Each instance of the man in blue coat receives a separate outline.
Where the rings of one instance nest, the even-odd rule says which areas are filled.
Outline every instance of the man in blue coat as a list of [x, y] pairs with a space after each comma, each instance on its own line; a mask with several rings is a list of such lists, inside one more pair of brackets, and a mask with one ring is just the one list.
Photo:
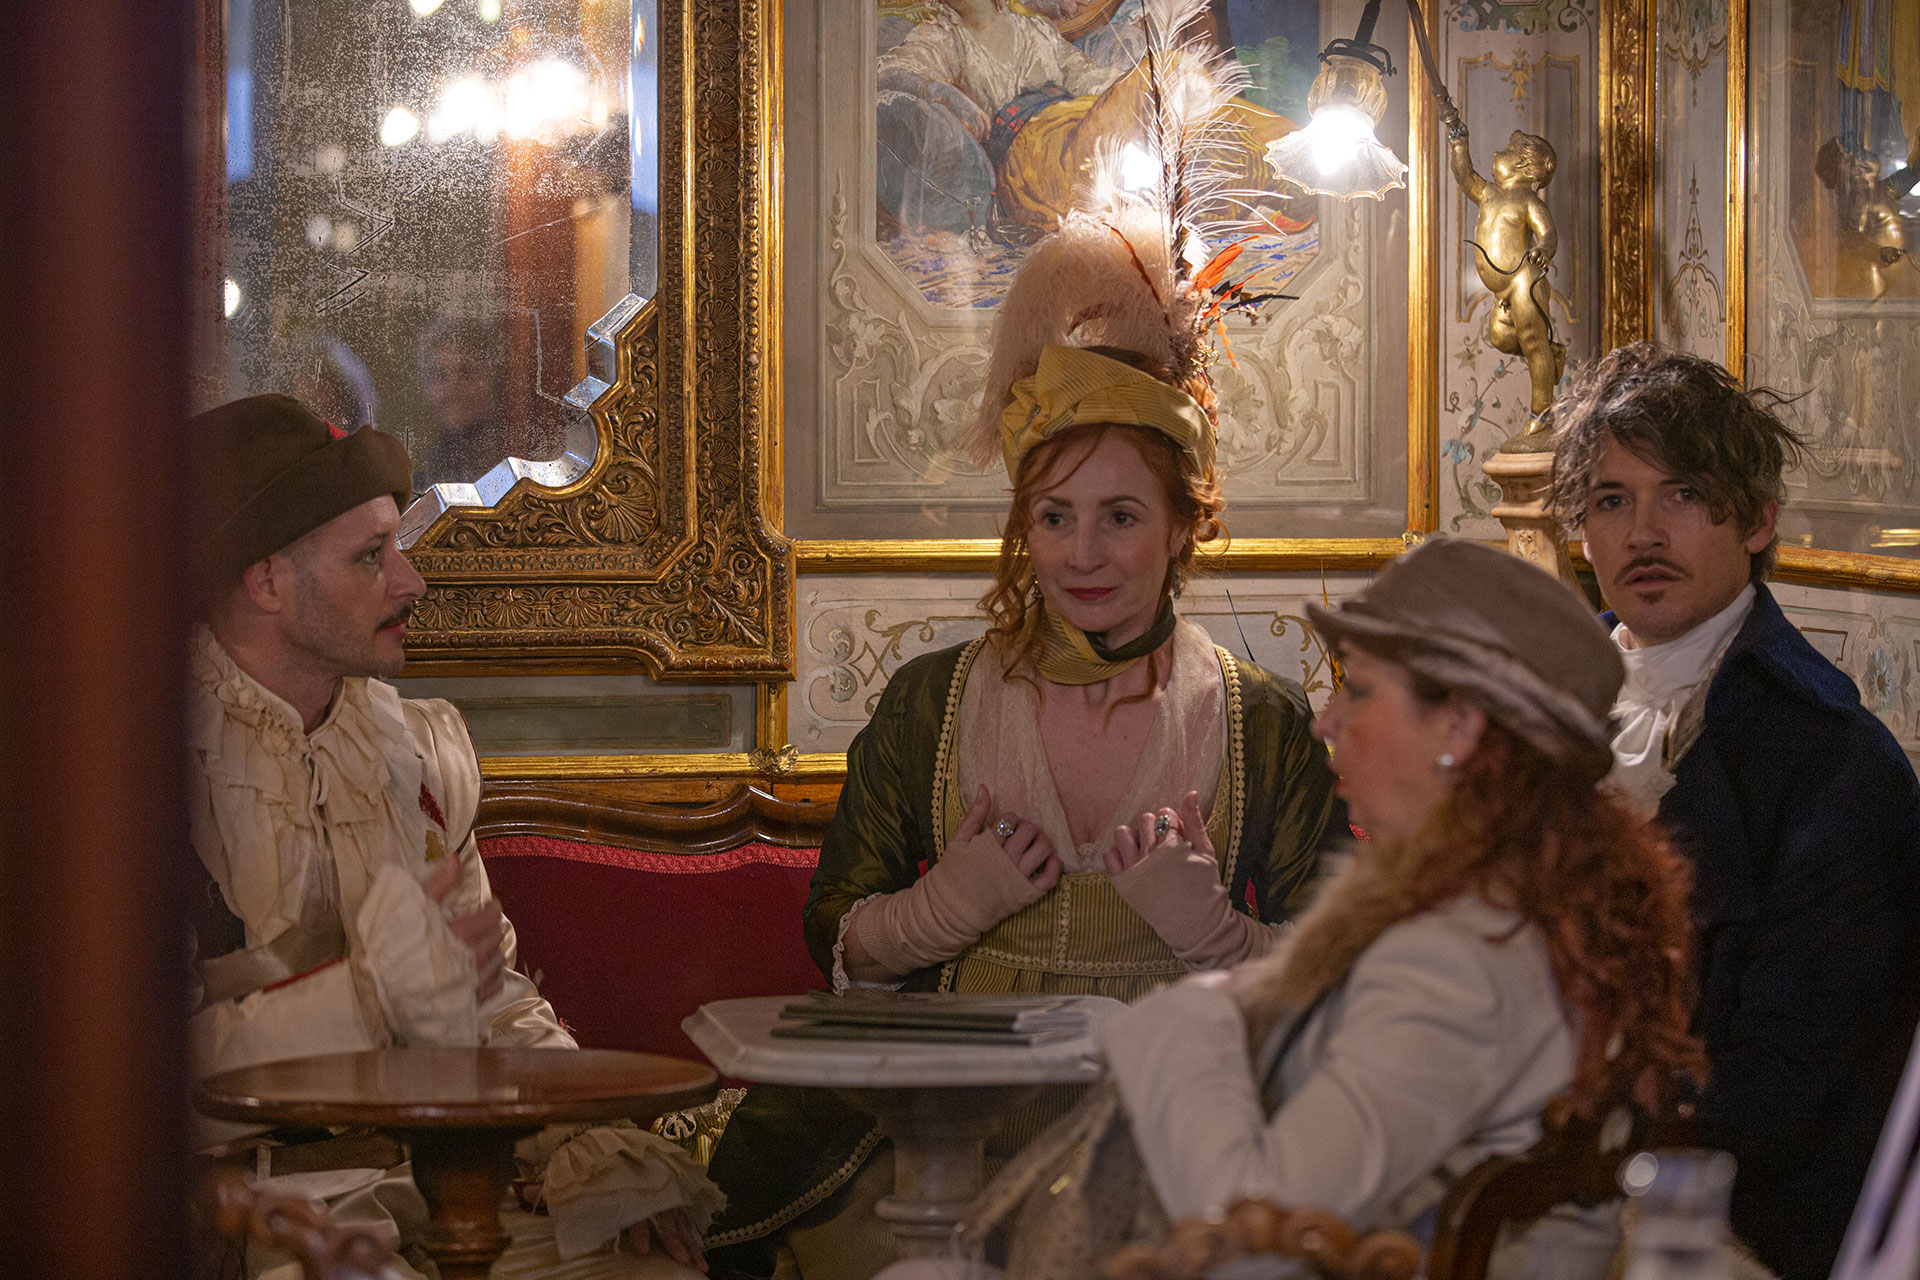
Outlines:
[[1920, 791], [1912, 767], [1888, 730], [1863, 707], [1853, 683], [1803, 639], [1767, 591], [1785, 464], [1802, 449], [1765, 392], [1751, 394], [1711, 362], [1638, 343], [1613, 351], [1580, 376], [1557, 405], [1553, 503], [1593, 566], [1629, 675], [1616, 709], [1615, 782], [1665, 824], [1694, 867], [1700, 994], [1695, 1023], [1713, 1067], [1701, 1112], [1704, 1142], [1736, 1155], [1733, 1229], [1782, 1280], [1823, 1280], [1831, 1270], [1920, 1014]]

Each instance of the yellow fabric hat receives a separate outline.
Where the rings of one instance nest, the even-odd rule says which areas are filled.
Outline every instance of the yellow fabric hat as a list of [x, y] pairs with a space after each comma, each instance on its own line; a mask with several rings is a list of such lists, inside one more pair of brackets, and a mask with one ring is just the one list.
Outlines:
[[1142, 426], [1162, 433], [1181, 449], [1184, 464], [1195, 476], [1211, 476], [1215, 462], [1216, 446], [1212, 425], [1203, 409], [1190, 395], [1122, 362], [1080, 348], [1050, 344], [1042, 350], [1035, 374], [1012, 383], [1011, 399], [999, 418], [1002, 446], [1008, 477], [1017, 479], [1019, 463], [1033, 448], [1066, 428], [1082, 423]]

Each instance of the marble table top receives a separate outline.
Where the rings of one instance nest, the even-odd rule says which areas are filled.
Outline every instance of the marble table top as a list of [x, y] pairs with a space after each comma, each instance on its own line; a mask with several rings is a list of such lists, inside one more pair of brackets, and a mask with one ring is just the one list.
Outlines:
[[[832, 1088], [926, 1088], [1096, 1082], [1105, 1075], [1104, 1063], [1092, 1034], [1039, 1047], [861, 1040], [839, 1041], [775, 1038], [769, 1034], [783, 1007], [796, 1001], [791, 995], [723, 1000], [702, 1006], [681, 1024], [690, 1038], [725, 1075], [749, 1081]], [[1092, 1025], [1123, 1006], [1117, 1001], [1098, 996], [1077, 998], [1089, 1002], [1088, 1017]]]

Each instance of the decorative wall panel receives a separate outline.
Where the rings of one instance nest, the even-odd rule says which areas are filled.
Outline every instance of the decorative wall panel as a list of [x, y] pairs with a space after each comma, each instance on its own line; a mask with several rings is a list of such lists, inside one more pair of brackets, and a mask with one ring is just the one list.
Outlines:
[[[1043, 222], [1008, 212], [1013, 159], [995, 159], [949, 123], [962, 90], [942, 81], [924, 94], [903, 93], [895, 80], [907, 55], [957, 20], [938, 4], [794, 0], [785, 19], [794, 73], [787, 83], [788, 299], [785, 532], [803, 540], [994, 537], [1008, 486], [998, 462], [982, 469], [964, 456], [960, 438], [975, 415], [997, 299]], [[1255, 240], [1240, 262], [1261, 262], [1258, 285], [1295, 295], [1270, 307], [1267, 319], [1228, 321], [1232, 357], [1214, 367], [1221, 400], [1221, 460], [1241, 537], [1397, 537], [1407, 526], [1408, 429], [1427, 399], [1408, 396], [1408, 316], [1426, 297], [1408, 284], [1409, 206], [1405, 190], [1380, 201], [1281, 200], [1263, 160], [1250, 155], [1243, 178], [1255, 203], [1287, 231]], [[1214, 21], [1256, 77], [1247, 96], [1285, 121], [1305, 120], [1304, 95], [1321, 41], [1354, 32], [1360, 0], [1221, 0]], [[1139, 43], [1139, 4], [1125, 3], [1090, 25], [1096, 5], [1042, 20], [1004, 10], [996, 21], [1022, 36], [1032, 67], [1061, 58], [1065, 81], [1132, 68]], [[960, 77], [990, 97], [1026, 83], [1027, 64], [973, 67]], [[1405, 153], [1409, 102], [1399, 79], [1380, 134]], [[1407, 58], [1404, 11], [1387, 13], [1376, 38]], [[982, 105], [987, 116], [1032, 110], [1036, 91]], [[1074, 98], [1039, 112], [1081, 110], [1095, 98], [1083, 84]]]
[[[805, 753], [842, 752], [867, 720], [892, 674], [913, 657], [967, 641], [985, 630], [977, 602], [988, 586], [987, 577], [971, 575], [908, 576], [810, 575], [803, 580], [799, 604], [799, 676], [788, 704], [789, 738]], [[1303, 685], [1318, 707], [1331, 689], [1325, 651], [1306, 623], [1305, 603], [1322, 599], [1322, 580], [1317, 574], [1197, 578], [1179, 603], [1181, 614], [1205, 627], [1217, 643]], [[1327, 574], [1323, 586], [1329, 599], [1359, 590], [1368, 579], [1366, 574]]]
[[1856, 682], [1865, 705], [1887, 725], [1911, 760], [1920, 766], [1920, 599], [1910, 594], [1861, 591], [1777, 583], [1771, 588], [1786, 614], [1818, 650]]
[[1729, 19], [1726, 0], [1661, 0], [1658, 12], [1657, 112], [1661, 145], [1655, 155], [1657, 278], [1654, 294], [1654, 337], [1667, 345], [1718, 361], [1727, 359], [1727, 240]]

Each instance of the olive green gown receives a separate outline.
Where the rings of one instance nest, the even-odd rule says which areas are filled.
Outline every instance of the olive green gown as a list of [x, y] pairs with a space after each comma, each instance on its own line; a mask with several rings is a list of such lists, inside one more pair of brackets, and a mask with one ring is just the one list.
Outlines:
[[[805, 908], [806, 944], [830, 981], [841, 920], [853, 906], [871, 895], [905, 890], [942, 852], [966, 809], [956, 781], [961, 698], [983, 640], [913, 659], [896, 673], [848, 754], [848, 772]], [[1300, 686], [1216, 649], [1226, 693], [1225, 756], [1208, 826], [1232, 903], [1271, 924], [1296, 912], [1315, 876], [1322, 837], [1346, 834], [1325, 749], [1310, 736], [1311, 712]], [[709, 1256], [718, 1275], [771, 1276], [781, 1237], [791, 1224], [823, 1221], [834, 1213], [856, 1174], [886, 1145], [873, 1120], [825, 1090], [755, 1085], [730, 1120], [708, 1171], [730, 1200], [708, 1235]], [[1012, 990], [1102, 994], [1129, 1001], [1185, 972], [1170, 948], [1117, 896], [1105, 872], [1067, 872], [1046, 896], [998, 924], [959, 958], [906, 976], [904, 990]], [[1015, 1113], [994, 1145], [1000, 1155], [1014, 1150], [1070, 1104], [1074, 1090], [1057, 1090]]]

